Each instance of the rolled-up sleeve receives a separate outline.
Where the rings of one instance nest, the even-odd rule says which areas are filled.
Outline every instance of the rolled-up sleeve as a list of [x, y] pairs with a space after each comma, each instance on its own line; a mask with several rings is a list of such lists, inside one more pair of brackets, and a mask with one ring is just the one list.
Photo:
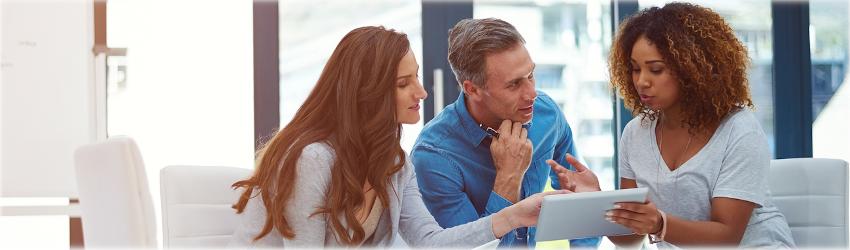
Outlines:
[[491, 191], [490, 195], [488, 199], [487, 204], [485, 208], [485, 212], [481, 216], [486, 216], [497, 212], [509, 206], [514, 205], [506, 199], [495, 192]]

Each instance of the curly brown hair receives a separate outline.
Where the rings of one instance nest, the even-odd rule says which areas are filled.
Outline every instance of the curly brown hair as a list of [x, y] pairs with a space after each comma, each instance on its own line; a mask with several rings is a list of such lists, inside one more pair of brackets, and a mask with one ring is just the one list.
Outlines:
[[644, 119], [656, 120], [658, 114], [642, 104], [638, 93], [634, 86], [631, 74], [632, 69], [630, 60], [633, 46], [640, 37], [644, 36], [656, 47], [679, 82], [680, 88], [680, 104], [682, 111], [683, 123], [687, 125], [692, 134], [719, 123], [725, 116], [744, 107], [753, 108], [748, 86], [747, 69], [750, 63], [746, 49], [736, 37], [732, 29], [720, 15], [708, 8], [686, 3], [670, 3], [661, 8], [655, 7], [643, 10], [630, 17], [621, 24], [612, 47], [609, 58], [609, 68], [612, 87], [617, 90], [624, 99], [626, 107], [630, 109], [634, 115], [642, 114]]

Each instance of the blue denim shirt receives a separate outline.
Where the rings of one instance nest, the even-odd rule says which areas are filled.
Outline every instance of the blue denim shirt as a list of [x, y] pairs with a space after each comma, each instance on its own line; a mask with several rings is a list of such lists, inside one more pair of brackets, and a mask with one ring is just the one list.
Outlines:
[[[425, 125], [412, 149], [411, 156], [424, 202], [431, 213], [442, 227], [446, 228], [467, 223], [500, 211], [500, 210], [513, 204], [493, 191], [494, 182], [496, 171], [492, 161], [489, 145], [485, 140], [489, 135], [474, 121], [465, 104], [465, 96], [461, 93], [457, 100], [448, 106], [432, 120]], [[546, 94], [538, 91], [538, 96], [534, 104], [532, 120], [528, 125], [528, 138], [533, 142], [533, 159], [522, 181], [519, 198], [523, 199], [544, 190], [548, 177], [552, 180], [551, 184], [554, 189], [560, 189], [557, 177], [545, 162], [548, 159], [554, 159], [564, 166], [571, 167], [564, 159], [566, 153], [577, 155], [569, 126], [557, 104]], [[503, 236], [500, 246], [535, 246], [535, 227], [517, 229]], [[571, 247], [597, 247], [600, 238], [571, 240]]]

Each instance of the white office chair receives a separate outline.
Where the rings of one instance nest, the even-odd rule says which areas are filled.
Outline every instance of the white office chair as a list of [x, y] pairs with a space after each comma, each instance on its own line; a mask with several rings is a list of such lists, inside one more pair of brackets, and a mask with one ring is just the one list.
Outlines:
[[230, 187], [235, 182], [250, 176], [252, 170], [230, 167], [197, 166], [167, 166], [160, 171], [163, 230], [163, 247], [168, 248], [225, 248], [238, 224], [238, 216], [231, 207], [242, 193]]
[[848, 163], [842, 160], [828, 159], [799, 158], [793, 159], [772, 160], [770, 174], [770, 186], [774, 203], [785, 216], [791, 228], [793, 237], [798, 247], [810, 248], [815, 247], [848, 247]]
[[121, 247], [144, 248], [156, 248], [156, 223], [152, 201], [143, 162], [137, 145], [132, 139], [125, 137], [113, 137], [106, 141], [87, 145], [78, 148], [75, 152], [75, 165], [85, 248], [112, 248]]

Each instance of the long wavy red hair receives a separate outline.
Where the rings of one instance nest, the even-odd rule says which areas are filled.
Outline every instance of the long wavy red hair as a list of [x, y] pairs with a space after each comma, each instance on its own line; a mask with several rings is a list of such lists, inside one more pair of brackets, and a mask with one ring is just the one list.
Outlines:
[[334, 150], [336, 156], [325, 204], [310, 216], [325, 216], [342, 244], [352, 245], [363, 241], [365, 236], [363, 227], [356, 218], [356, 209], [364, 203], [364, 183], [368, 181], [386, 209], [389, 203], [388, 185], [390, 177], [401, 169], [405, 161], [405, 154], [400, 145], [401, 127], [396, 118], [395, 85], [399, 62], [409, 49], [409, 41], [405, 34], [379, 27], [361, 27], [351, 31], [340, 41], [324, 68], [315, 87], [289, 124], [271, 138], [257, 153], [256, 170], [251, 178], [234, 183], [233, 188], [244, 188], [242, 195], [233, 207], [241, 214], [250, 198], [260, 195], [268, 213], [266, 223], [256, 240], [266, 236], [274, 228], [284, 237], [292, 239], [295, 233], [285, 217], [288, 202], [293, 193], [297, 162], [305, 146], [317, 142], [328, 143]]

